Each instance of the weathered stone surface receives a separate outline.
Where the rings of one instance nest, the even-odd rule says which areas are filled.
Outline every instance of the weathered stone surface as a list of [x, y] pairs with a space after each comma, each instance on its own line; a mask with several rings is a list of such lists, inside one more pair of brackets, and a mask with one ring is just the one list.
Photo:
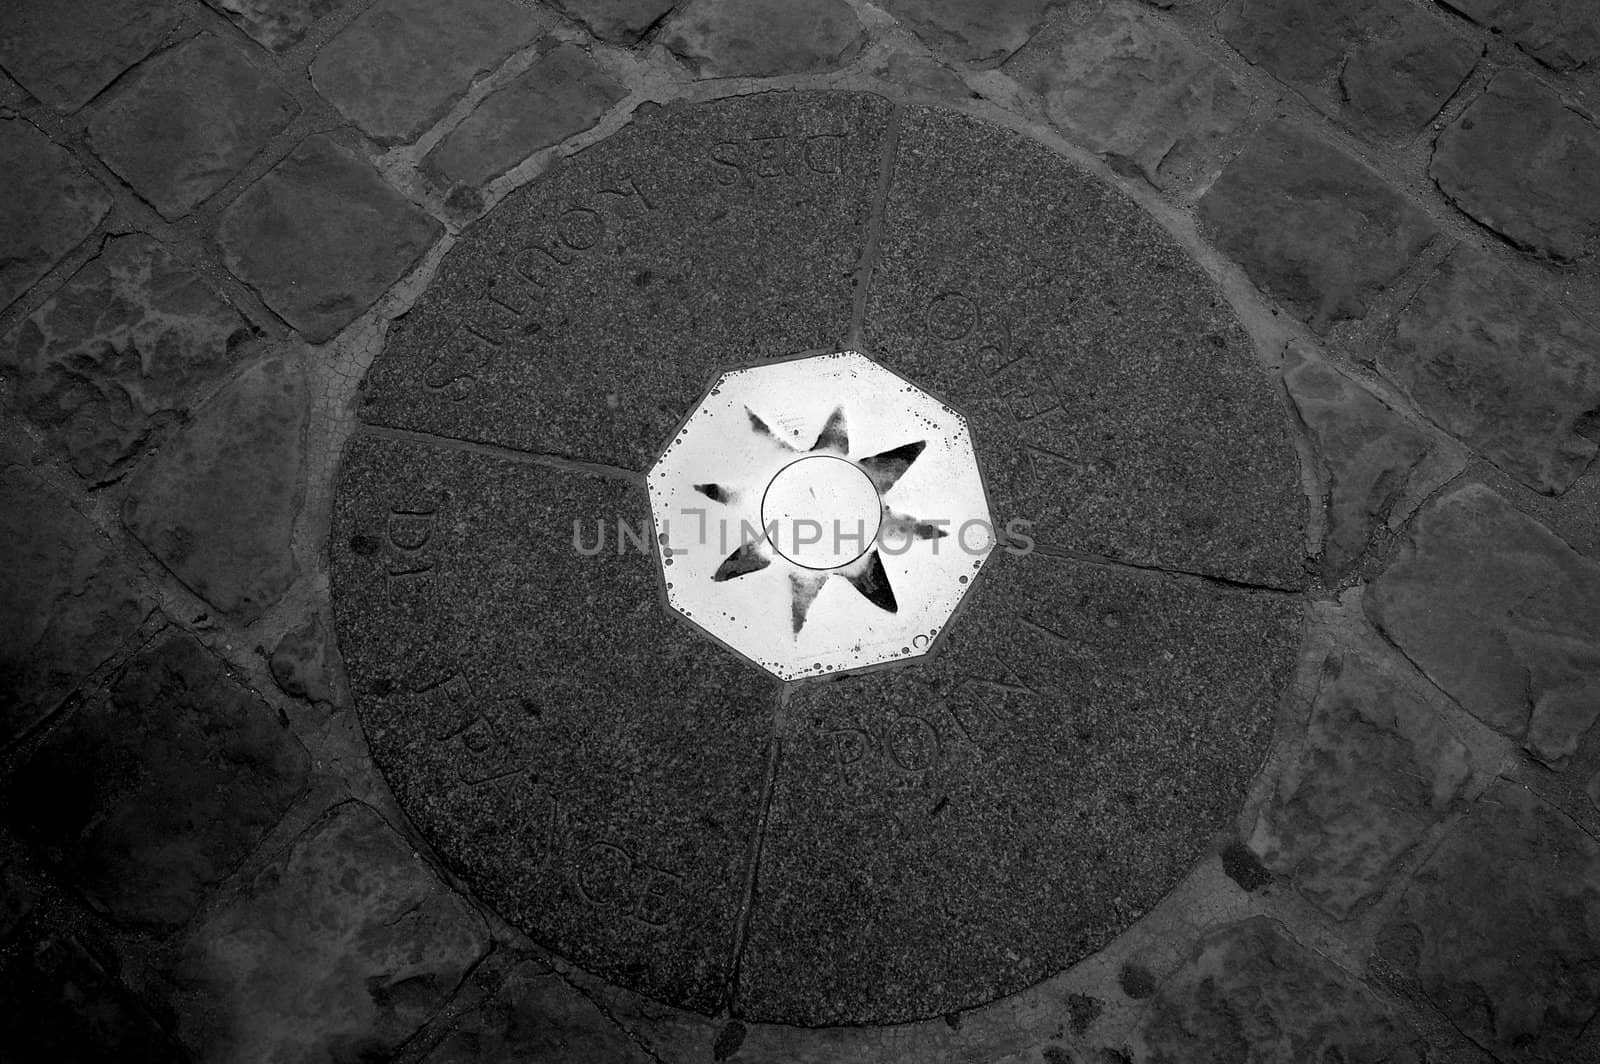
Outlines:
[[1407, 423], [1392, 409], [1346, 375], [1291, 348], [1285, 360], [1284, 381], [1327, 477], [1325, 504], [1328, 528], [1319, 563], [1325, 580], [1333, 582], [1343, 576], [1368, 547], [1375, 532], [1385, 526], [1396, 528], [1430, 492], [1460, 471], [1460, 463], [1444, 458], [1428, 435]]
[[489, 73], [513, 52], [533, 42], [550, 23], [550, 15], [516, 0], [463, 0], [443, 6], [428, 0], [379, 0], [324, 46], [311, 65], [311, 80], [319, 92], [372, 137], [386, 143], [411, 141], [436, 122], [479, 76]]
[[[453, 451], [361, 437], [347, 456], [334, 519], [332, 577], [338, 642], [372, 753], [409, 817], [482, 897], [511, 922], [583, 967], [657, 998], [713, 1013], [724, 1000], [779, 684], [693, 632], [661, 606], [653, 560], [636, 547], [621, 555], [616, 521], [647, 528], [649, 507], [642, 486]], [[605, 552], [588, 558], [574, 548], [575, 523], [582, 521], [585, 544], [604, 526]]]
[[601, 70], [587, 52], [572, 45], [559, 45], [537, 61], [530, 69], [484, 99], [475, 110], [426, 156], [423, 166], [444, 182], [482, 186], [536, 152], [593, 126], [607, 110], [627, 94], [624, 87]]
[[428, 292], [396, 327], [366, 380], [362, 416], [369, 422], [643, 469], [652, 463], [717, 367], [836, 345], [848, 334], [852, 313], [851, 275], [858, 263], [880, 166], [880, 140], [889, 109], [885, 100], [863, 94], [772, 93], [636, 115], [632, 124], [512, 195], [454, 246]]
[[276, 86], [242, 49], [205, 33], [141, 66], [96, 108], [88, 126], [94, 150], [106, 163], [169, 220], [186, 215], [235, 176], [271, 138], [285, 129], [301, 109], [292, 96]]
[[1281, 122], [1268, 127], [1234, 161], [1200, 202], [1199, 219], [1204, 233], [1243, 266], [1253, 281], [1321, 332], [1339, 320], [1363, 317], [1375, 296], [1395, 280], [1438, 231], [1432, 221], [1363, 164], [1334, 147]]
[[9, 0], [0, 11], [0, 66], [36, 97], [62, 111], [75, 112], [130, 67], [152, 52], [176, 25], [179, 14], [171, 0]]
[[188, 936], [174, 979], [186, 993], [180, 1007], [180, 1035], [198, 1059], [219, 1062], [292, 1061], [327, 1064], [355, 1059], [386, 1059], [445, 1003], [490, 945], [482, 918], [456, 894], [368, 806], [347, 801], [308, 830], [281, 861], [258, 875], [238, 898], [208, 915]]
[[1600, 566], [1578, 555], [1541, 525], [1517, 511], [1488, 488], [1470, 484], [1440, 498], [1420, 514], [1397, 560], [1370, 589], [1365, 601], [1371, 618], [1435, 683], [1485, 723], [1521, 742], [1535, 757], [1555, 767], [1565, 763], [1600, 712]]
[[442, 227], [380, 179], [375, 171], [324, 136], [311, 136], [227, 208], [218, 234], [227, 267], [259, 293], [264, 301], [313, 343], [327, 339], [365, 310], [384, 291], [401, 278], [442, 234]]
[[1304, 746], [1277, 782], [1275, 792], [1259, 816], [1248, 845], [1271, 871], [1290, 877], [1297, 889], [1314, 903], [1342, 920], [1385, 888], [1399, 864], [1428, 833], [1456, 810], [1474, 772], [1468, 751], [1435, 710], [1362, 656], [1351, 654], [1325, 660]]
[[280, 54], [300, 41], [314, 22], [344, 4], [345, 0], [204, 0], [264, 47]]
[[0, 998], [6, 1006], [5, 1059], [22, 1064], [56, 1061], [78, 1064], [155, 1064], [182, 1059], [181, 1051], [106, 967], [106, 953], [65, 932], [49, 931], [30, 936], [0, 954]]
[[1355, 0], [1345, 3], [1327, 3], [1316, 0], [1240, 0], [1225, 11], [1218, 24], [1224, 36], [1244, 56], [1301, 92], [1327, 114], [1343, 116], [1368, 133], [1414, 135], [1433, 118], [1470, 72], [1480, 52], [1475, 44], [1449, 33], [1440, 20], [1428, 17], [1402, 0]]
[[1437, 140], [1429, 172], [1443, 193], [1466, 214], [1521, 248], [1560, 261], [1577, 260], [1593, 253], [1600, 239], [1600, 198], [1594, 195], [1593, 175], [1600, 170], [1600, 128], [1563, 104], [1562, 99], [1527, 75], [1513, 69], [1498, 72], [1485, 91]]
[[0, 120], [0, 178], [9, 192], [0, 201], [0, 311], [12, 303], [91, 233], [111, 207], [110, 195], [79, 166], [69, 153], [53, 145], [37, 128], [19, 119]]
[[962, 0], [884, 0], [880, 5], [922, 37], [932, 47], [961, 62], [987, 64], [1003, 60], [1023, 46], [1044, 25], [1053, 9], [1063, 6], [1060, 0], [994, 0], [978, 5]]
[[1564, 1064], [1591, 1056], [1594, 1045], [1577, 1052], [1573, 1045], [1596, 1014], [1600, 984], [1600, 845], [1568, 818], [1516, 783], [1503, 780], [1487, 793], [1431, 857], [1406, 892], [1400, 908], [1379, 939], [1380, 951], [1418, 982], [1425, 993], [1464, 1033], [1493, 1052], [1496, 1059], [1521, 1064]]
[[551, 0], [551, 5], [564, 14], [581, 22], [600, 40], [621, 45], [634, 45], [674, 8], [677, 0]]
[[1047, 115], [1054, 124], [1098, 153], [1130, 161], [1153, 183], [1164, 186], [1183, 182], [1218, 167], [1222, 141], [1243, 121], [1251, 105], [1232, 77], [1176, 32], [1139, 5], [1113, 0], [1079, 5], [1054, 22], [1005, 63], [1003, 70], [1043, 98]]
[[249, 367], [200, 410], [192, 425], [131, 477], [122, 515], [126, 527], [190, 589], [239, 623], [249, 623], [280, 598], [297, 575], [290, 542], [300, 495], [307, 403], [302, 371], [297, 363], [277, 358]]
[[314, 614], [305, 623], [285, 634], [276, 645], [269, 658], [269, 668], [275, 681], [286, 694], [315, 702], [330, 702], [334, 696], [329, 658], [329, 642], [319, 615]]
[[1593, 462], [1600, 433], [1600, 334], [1565, 306], [1476, 250], [1463, 246], [1454, 251], [1399, 316], [1392, 343], [1381, 350], [1380, 364], [1384, 373], [1401, 386], [1430, 418], [1533, 489], [1552, 494], [1567, 490]]
[[1257, 1064], [1296, 1061], [1345, 1061], [1378, 1064], [1420, 1064], [1428, 1059], [1423, 1041], [1408, 1024], [1336, 965], [1291, 941], [1276, 923], [1260, 917], [1221, 929], [1204, 939], [1184, 965], [1164, 982], [1142, 1023], [1149, 1064], [1192, 1064], [1200, 1060]]
[[668, 25], [661, 40], [666, 47], [685, 62], [702, 78], [757, 76], [809, 73], [837, 67], [856, 55], [865, 33], [851, 6], [844, 0], [690, 0]]
[[529, 959], [516, 966], [488, 1000], [452, 1023], [450, 1032], [424, 1059], [425, 1064], [522, 1064], [533, 1061], [567, 1064], [648, 1064], [652, 1059], [630, 1039], [625, 1031], [541, 961]]
[[1564, 72], [1573, 71], [1600, 57], [1600, 12], [1584, 0], [1441, 0], [1479, 24], [1511, 37], [1525, 51], [1550, 68]]
[[308, 755], [271, 709], [229, 676], [219, 661], [187, 635], [176, 635], [135, 658], [105, 695], [85, 703], [8, 782], [4, 816], [44, 848], [61, 876], [117, 921], [166, 930], [180, 925], [196, 911], [207, 891], [227, 876], [277, 822], [302, 789], [308, 769]]
[[968, 415], [996, 520], [1030, 520], [1035, 540], [1059, 551], [1285, 588], [1302, 586], [1303, 493], [1279, 395], [1256, 361], [1244, 333], [1210, 280], [1150, 217], [1114, 191], [1065, 167], [1058, 157], [1024, 138], [947, 112], [913, 109], [906, 113], [864, 329], [867, 352]]
[[8, 560], [0, 569], [0, 745], [10, 740], [47, 715], [73, 687], [114, 653], [155, 606], [153, 602], [133, 588], [134, 573], [112, 555], [110, 544], [89, 522], [24, 468], [13, 466], [0, 470], [0, 556]]
[[1231, 591], [1166, 576], [996, 553], [933, 657], [912, 668], [804, 685], [791, 696], [782, 719], [781, 748], [736, 1001], [743, 1017], [803, 1025], [879, 1023], [952, 1013], [1015, 992], [1091, 954], [1157, 904], [1231, 820], [1265, 753], [1278, 691], [1288, 678], [1298, 637], [1298, 597]]
[[142, 454], [159, 446], [178, 427], [194, 397], [230, 369], [236, 345], [251, 335], [250, 325], [199, 276], [176, 261], [169, 251], [145, 235], [115, 237], [54, 296], [24, 322], [0, 354], [0, 364], [15, 375], [21, 408], [64, 450], [77, 473], [95, 484], [121, 477]]

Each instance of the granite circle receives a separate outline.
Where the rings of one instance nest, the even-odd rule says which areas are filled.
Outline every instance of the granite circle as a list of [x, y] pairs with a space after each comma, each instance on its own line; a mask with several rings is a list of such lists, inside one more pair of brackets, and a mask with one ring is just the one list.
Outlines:
[[[1017, 991], [1096, 952], [1158, 902], [1229, 826], [1265, 753], [1277, 704], [1296, 658], [1303, 607], [1302, 494], [1282, 404], [1228, 306], [1178, 244], [1131, 201], [1027, 139], [963, 115], [844, 92], [767, 94], [654, 110], [515, 193], [461, 237], [371, 369], [337, 489], [330, 559], [338, 641], [371, 752], [412, 821], [484, 902], [544, 945], [622, 986], [701, 1012], [804, 1025], [888, 1023], [952, 1013]], [[967, 413], [996, 524], [1014, 549], [990, 555], [934, 655], [890, 670], [783, 685], [669, 614], [649, 546], [644, 474], [718, 369], [846, 346], [848, 338], [885, 366]]]

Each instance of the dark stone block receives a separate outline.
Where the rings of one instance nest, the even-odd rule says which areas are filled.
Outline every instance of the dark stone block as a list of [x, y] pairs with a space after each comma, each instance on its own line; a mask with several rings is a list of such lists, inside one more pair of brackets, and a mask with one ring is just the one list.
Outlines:
[[[768, 753], [778, 683], [700, 637], [660, 605], [653, 560], [635, 549], [617, 555], [616, 521], [649, 526], [644, 487], [462, 452], [359, 437], [347, 457], [334, 520], [332, 577], [339, 643], [373, 755], [414, 823], [485, 901], [543, 943], [588, 968], [646, 993], [711, 1013], [723, 1002]], [[590, 544], [597, 521], [605, 525], [606, 551], [587, 558], [573, 548], [577, 520]]]
[[718, 367], [840, 344], [852, 320], [850, 279], [863, 246], [888, 103], [866, 95], [774, 93], [652, 114], [514, 194], [464, 236], [446, 258], [432, 287], [392, 332], [387, 350], [368, 375], [362, 417], [369, 422], [643, 469], [654, 459]]
[[150, 54], [177, 24], [180, 12], [171, 0], [8, 0], [0, 9], [0, 65], [32, 94], [61, 111], [75, 112], [125, 71]]
[[600, 40], [626, 46], [636, 44], [673, 9], [676, 0], [551, 0], [551, 5], [564, 14], [579, 21]]
[[0, 1001], [5, 1002], [4, 1059], [10, 1064], [167, 1064], [183, 1059], [182, 1052], [85, 943], [67, 933], [48, 933], [29, 939], [0, 954]]
[[1303, 495], [1281, 403], [1236, 319], [1205, 273], [1133, 202], [1064, 166], [1059, 158], [1017, 136], [952, 114], [917, 110], [905, 122], [867, 319], [867, 351], [969, 416], [996, 521], [1034, 521], [1032, 536], [1052, 549], [1281, 587], [1301, 586]]
[[690, 0], [665, 28], [661, 40], [664, 46], [684, 61], [701, 77], [767, 77], [818, 72], [842, 65], [860, 51], [866, 35], [851, 5], [843, 0]]
[[1588, 0], [1441, 0], [1479, 24], [1510, 37], [1526, 52], [1551, 69], [1563, 72], [1578, 70], [1600, 56], [1600, 11]]
[[39, 129], [20, 119], [0, 120], [0, 172], [6, 175], [7, 195], [0, 200], [0, 231], [3, 235], [3, 252], [0, 256], [0, 310], [11, 304], [92, 232], [111, 207], [111, 197], [66, 151], [52, 144]]
[[342, 5], [346, 0], [204, 0], [220, 12], [258, 43], [269, 50], [281, 53], [299, 42], [314, 22]]

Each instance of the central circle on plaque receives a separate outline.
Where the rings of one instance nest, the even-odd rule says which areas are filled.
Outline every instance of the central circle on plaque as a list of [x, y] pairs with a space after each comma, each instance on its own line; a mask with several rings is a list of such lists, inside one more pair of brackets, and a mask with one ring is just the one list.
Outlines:
[[794, 563], [815, 570], [833, 569], [849, 564], [865, 554], [876, 538], [882, 521], [882, 501], [870, 477], [856, 464], [834, 456], [814, 456], [797, 460], [782, 469], [767, 486], [761, 506], [762, 526], [773, 548]]

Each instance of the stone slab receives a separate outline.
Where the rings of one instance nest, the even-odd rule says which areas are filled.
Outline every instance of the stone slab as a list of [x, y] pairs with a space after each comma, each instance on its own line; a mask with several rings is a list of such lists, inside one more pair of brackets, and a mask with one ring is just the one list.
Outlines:
[[200, 35], [144, 64], [95, 107], [89, 123], [90, 142], [101, 159], [169, 220], [182, 218], [227, 183], [301, 112], [291, 94], [276, 85], [244, 49], [207, 33]]
[[544, 55], [528, 70], [488, 96], [424, 158], [423, 167], [445, 183], [481, 187], [541, 149], [549, 147], [594, 126], [609, 109], [626, 95], [625, 87], [601, 70], [587, 51], [564, 43]]
[[994, 0], [978, 5], [962, 0], [884, 0], [881, 6], [914, 31], [936, 50], [957, 61], [965, 63], [988, 64], [1002, 61], [1023, 46], [1046, 22], [1052, 10], [1063, 6], [1059, 0]]
[[674, 9], [677, 0], [551, 0], [551, 6], [571, 18], [578, 20], [598, 39], [610, 43], [627, 46], [635, 45]]
[[1141, 5], [1114, 0], [1078, 5], [1052, 22], [1001, 68], [1043, 98], [1046, 114], [1054, 125], [1095, 152], [1135, 166], [1151, 183], [1164, 187], [1181, 184], [1220, 169], [1228, 137], [1248, 115], [1251, 103], [1232, 75]]
[[1523, 249], [1564, 263], [1589, 256], [1600, 243], [1600, 198], [1594, 197], [1592, 175], [1600, 169], [1600, 127], [1565, 105], [1561, 98], [1532, 77], [1513, 69], [1498, 72], [1486, 89], [1438, 138], [1428, 172], [1443, 193], [1468, 216]]
[[1466, 1035], [1508, 1064], [1563, 1064], [1592, 1057], [1596, 1044], [1589, 1032], [1600, 992], [1600, 843], [1564, 815], [1515, 782], [1501, 781], [1486, 794], [1419, 871], [1395, 914], [1379, 936], [1379, 955], [1411, 979]]
[[21, 408], [66, 455], [75, 470], [92, 484], [120, 479], [143, 454], [160, 446], [176, 430], [199, 393], [214, 385], [232, 367], [238, 345], [251, 336], [252, 328], [208, 283], [150, 237], [136, 234], [108, 239], [100, 252], [18, 328], [0, 351], [0, 363], [13, 375]]
[[1436, 708], [1363, 655], [1345, 654], [1325, 659], [1303, 747], [1284, 771], [1256, 822], [1248, 845], [1270, 871], [1288, 877], [1305, 897], [1339, 919], [1346, 919], [1384, 890], [1408, 855], [1439, 825], [1459, 810], [1475, 774], [1467, 746], [1451, 732]]
[[366, 309], [413, 266], [443, 232], [443, 227], [384, 182], [369, 165], [322, 134], [307, 138], [227, 208], [217, 234], [227, 268], [259, 293], [264, 301], [314, 344], [328, 339]]
[[1202, 231], [1222, 252], [1237, 261], [1256, 284], [1321, 333], [1338, 321], [1363, 318], [1378, 295], [1394, 283], [1438, 232], [1436, 225], [1377, 174], [1352, 156], [1282, 120], [1265, 128], [1239, 155], [1201, 200], [1197, 217]]
[[1280, 1061], [1360, 1061], [1375, 1064], [1421, 1064], [1432, 1059], [1417, 1031], [1390, 1006], [1329, 960], [1293, 941], [1275, 921], [1260, 917], [1222, 928], [1206, 937], [1178, 971], [1162, 984], [1141, 1026], [1149, 1064], [1189, 1064], [1202, 1060], [1265, 1064]]
[[89, 700], [22, 765], [6, 785], [5, 816], [49, 855], [58, 875], [84, 893], [97, 909], [126, 925], [166, 932], [184, 923], [278, 821], [305, 786], [310, 758], [276, 713], [228, 674], [220, 662], [188, 635], [174, 635], [134, 659], [103, 696]]
[[[770, 740], [778, 683], [700, 637], [659, 602], [654, 560], [634, 547], [618, 555], [617, 520], [648, 529], [648, 505], [642, 484], [565, 472], [459, 450], [359, 436], [345, 458], [333, 527], [332, 579], [338, 643], [374, 757], [409, 817], [483, 900], [539, 941], [597, 974], [659, 998], [711, 1013], [723, 1003]], [[589, 558], [573, 546], [577, 521], [588, 545], [602, 524], [605, 549]]]
[[1565, 766], [1600, 713], [1600, 565], [1579, 555], [1539, 523], [1517, 511], [1490, 489], [1472, 483], [1441, 497], [1420, 513], [1392, 566], [1369, 588], [1366, 610], [1380, 629], [1438, 686], [1486, 724], [1522, 743], [1530, 753], [1552, 767]]
[[1541, 63], [1559, 72], [1574, 72], [1600, 57], [1600, 12], [1584, 0], [1442, 0], [1445, 4], [1495, 32], [1505, 34]]
[[0, 556], [9, 560], [0, 570], [0, 746], [16, 737], [56, 708], [65, 696], [134, 634], [156, 603], [134, 587], [135, 573], [115, 555], [111, 543], [87, 520], [23, 466], [0, 467]]
[[111, 208], [111, 196], [64, 150], [54, 145], [35, 127], [20, 119], [0, 120], [0, 172], [9, 191], [0, 203], [0, 272], [0, 310], [11, 304], [89, 235]]
[[850, 94], [768, 93], [697, 107], [638, 114], [632, 126], [574, 157], [509, 197], [447, 254], [430, 289], [392, 330], [387, 348], [366, 378], [361, 415], [368, 422], [644, 470], [655, 459], [719, 367], [840, 344], [851, 326], [851, 277], [863, 248], [888, 105], [878, 97]]
[[181, 1059], [182, 1051], [108, 967], [108, 957], [103, 945], [57, 928], [26, 936], [0, 953], [0, 998], [6, 1002], [6, 1059], [21, 1062], [71, 1061], [75, 1064], [150, 1064]]
[[444, 7], [429, 0], [380, 0], [356, 18], [319, 52], [310, 69], [313, 86], [348, 118], [381, 143], [410, 142], [438, 121], [475, 80], [497, 68], [513, 52], [532, 43], [548, 27], [552, 16], [538, 8], [511, 0], [459, 0]]
[[843, 65], [860, 51], [866, 34], [851, 5], [844, 0], [689, 0], [664, 28], [660, 43], [688, 64], [700, 78], [761, 77], [815, 73]]
[[1278, 699], [1295, 661], [1302, 607], [1297, 595], [1245, 592], [1163, 575], [996, 552], [932, 658], [922, 666], [803, 685], [785, 704], [779, 760], [735, 1008], [744, 1018], [799, 1025], [876, 1024], [947, 1015], [1016, 992], [1095, 952], [1156, 905], [1229, 825], [1266, 752]]
[[205, 405], [179, 437], [146, 463], [129, 480], [121, 517], [127, 529], [188, 587], [224, 615], [248, 625], [285, 594], [297, 574], [291, 541], [301, 493], [308, 399], [301, 365], [291, 358], [276, 358], [250, 366]]
[[171, 0], [9, 0], [0, 11], [0, 66], [36, 97], [63, 112], [75, 112], [124, 72], [154, 51], [177, 25], [181, 13]]
[[299, 43], [317, 20], [343, 6], [346, 0], [205, 0], [264, 48], [281, 53]]
[[1380, 349], [1379, 365], [1430, 418], [1533, 489], [1553, 495], [1569, 489], [1590, 466], [1600, 445], [1600, 332], [1554, 298], [1484, 254], [1464, 245], [1445, 260], [1398, 317], [1392, 342]]
[[222, 1064], [291, 1060], [308, 1064], [342, 1064], [353, 1059], [388, 1059], [447, 1002], [491, 945], [484, 921], [369, 807], [354, 801], [341, 804], [305, 831], [285, 855], [254, 877], [237, 897], [212, 910], [183, 936], [171, 978], [177, 989], [178, 1032], [195, 1059]]
[[1279, 587], [1304, 584], [1300, 530], [1305, 505], [1281, 399], [1253, 355], [1249, 340], [1212, 282], [1164, 230], [1122, 195], [1068, 168], [1058, 157], [1014, 134], [945, 112], [913, 109], [905, 121], [866, 320], [867, 351], [968, 415], [997, 524], [1017, 519], [1033, 522], [1030, 536], [1056, 550]]

